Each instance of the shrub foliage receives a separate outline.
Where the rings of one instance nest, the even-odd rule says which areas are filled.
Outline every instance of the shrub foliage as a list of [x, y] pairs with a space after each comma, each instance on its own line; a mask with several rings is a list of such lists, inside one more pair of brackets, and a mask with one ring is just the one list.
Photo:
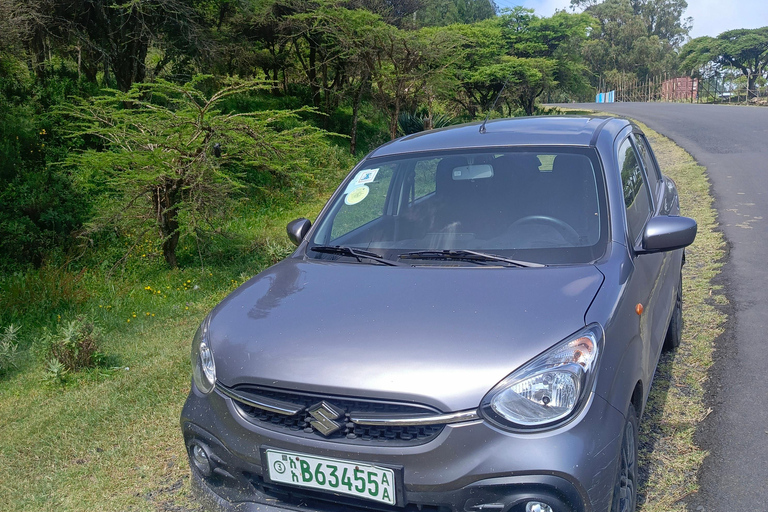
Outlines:
[[18, 333], [20, 329], [20, 326], [11, 324], [3, 328], [0, 334], [0, 375], [1, 375], [11, 368], [16, 366], [16, 362], [18, 343]]
[[183, 85], [162, 81], [136, 84], [127, 92], [112, 91], [108, 94], [80, 102], [63, 110], [74, 122], [73, 136], [96, 136], [104, 146], [76, 154], [70, 161], [83, 189], [91, 191], [96, 198], [96, 215], [85, 234], [111, 227], [136, 234], [137, 241], [156, 232], [169, 267], [177, 267], [176, 249], [181, 236], [196, 236], [199, 230], [215, 226], [214, 218], [225, 218], [243, 184], [244, 169], [256, 169], [270, 174], [284, 185], [293, 185], [314, 178], [310, 156], [319, 148], [329, 148], [325, 132], [302, 121], [300, 115], [312, 109], [230, 112], [225, 108], [240, 96], [246, 96], [265, 87], [262, 82], [229, 80], [213, 94], [204, 93], [205, 85], [213, 80], [209, 77], [200, 76]]
[[45, 332], [43, 339], [43, 354], [48, 363], [48, 368], [58, 367], [65, 371], [76, 371], [97, 366], [102, 357], [98, 349], [100, 344], [100, 332], [93, 322], [87, 321], [82, 316], [72, 321], [65, 323], [54, 332]]

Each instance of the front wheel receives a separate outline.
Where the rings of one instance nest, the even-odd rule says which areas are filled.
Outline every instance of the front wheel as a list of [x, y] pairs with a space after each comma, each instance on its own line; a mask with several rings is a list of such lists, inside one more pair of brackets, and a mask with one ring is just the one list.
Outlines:
[[638, 418], [634, 407], [631, 403], [627, 412], [623, 433], [620, 456], [619, 469], [614, 489], [611, 512], [635, 512], [637, 499], [637, 467], [638, 451], [637, 446]]

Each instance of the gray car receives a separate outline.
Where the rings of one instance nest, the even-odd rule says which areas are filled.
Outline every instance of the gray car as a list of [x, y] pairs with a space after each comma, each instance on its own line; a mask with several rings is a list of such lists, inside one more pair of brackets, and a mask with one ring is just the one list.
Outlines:
[[243, 511], [632, 512], [636, 503], [638, 425], [661, 351], [674, 348], [681, 342], [683, 249], [696, 238], [696, 221], [680, 216], [676, 185], [661, 173], [645, 135], [627, 120], [580, 117], [544, 117], [489, 121], [427, 132], [398, 139], [373, 151], [349, 174], [312, 225], [306, 218], [289, 223], [288, 235], [299, 246], [293, 255], [250, 280], [222, 301], [203, 321], [192, 343], [193, 384], [180, 419], [197, 495], [212, 508]]

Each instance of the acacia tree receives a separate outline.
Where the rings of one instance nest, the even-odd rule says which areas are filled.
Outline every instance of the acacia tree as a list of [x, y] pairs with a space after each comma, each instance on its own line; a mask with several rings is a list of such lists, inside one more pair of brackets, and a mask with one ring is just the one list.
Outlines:
[[481, 111], [489, 107], [501, 89], [507, 75], [503, 71], [499, 73], [499, 64], [507, 49], [502, 33], [502, 28], [498, 20], [494, 19], [468, 25], [459, 23], [440, 30], [454, 32], [458, 41], [455, 62], [449, 69], [456, 86], [447, 90], [452, 92], [446, 95], [446, 101], [457, 106], [456, 114], [468, 114], [472, 119]]
[[100, 195], [97, 205], [98, 214], [85, 232], [92, 232], [108, 227], [131, 231], [141, 238], [155, 231], [167, 263], [172, 268], [177, 266], [176, 249], [181, 235], [197, 236], [197, 231], [228, 212], [234, 192], [242, 186], [240, 169], [257, 168], [271, 173], [285, 184], [296, 184], [304, 173], [311, 173], [308, 156], [319, 147], [326, 147], [324, 132], [299, 121], [299, 111], [276, 110], [242, 113], [229, 113], [223, 108], [228, 99], [267, 87], [263, 82], [232, 82], [209, 96], [199, 88], [205, 77], [199, 77], [183, 86], [161, 81], [150, 84], [135, 84], [126, 94], [118, 91], [67, 108], [62, 111], [74, 121], [76, 134], [95, 136], [104, 141], [102, 150], [91, 149], [74, 156], [71, 161], [83, 186]]
[[[528, 116], [534, 113], [536, 100], [543, 94], [558, 89], [568, 93], [579, 93], [586, 85], [585, 70], [580, 53], [580, 49], [593, 23], [589, 16], [582, 14], [571, 14], [561, 11], [549, 18], [537, 17], [531, 10], [518, 7], [498, 17], [496, 22], [500, 28], [501, 39], [505, 46], [505, 55], [469, 73], [470, 82], [473, 88], [482, 89], [482, 84], [486, 84], [491, 91], [500, 91], [506, 82], [504, 98], [521, 107]], [[482, 100], [488, 100], [487, 94]]]
[[357, 129], [359, 111], [364, 92], [369, 88], [381, 51], [379, 45], [385, 33], [398, 29], [383, 22], [379, 15], [363, 9], [350, 9], [330, 3], [321, 3], [313, 9], [291, 15], [286, 18], [284, 27], [294, 42], [296, 57], [311, 87], [315, 104], [321, 106], [325, 114], [331, 115], [343, 100], [351, 100], [353, 113], [350, 132], [350, 150], [353, 155], [356, 151]]
[[755, 84], [758, 78], [765, 76], [768, 69], [768, 26], [755, 29], [739, 29], [723, 32], [715, 38], [706, 36], [693, 39], [683, 47], [682, 52], [683, 61], [680, 69], [693, 74], [700, 73], [700, 69], [710, 63], [736, 69], [748, 79], [748, 97], [752, 98], [756, 96]]
[[402, 110], [414, 111], [420, 99], [425, 98], [430, 102], [430, 96], [437, 93], [434, 88], [444, 88], [443, 80], [448, 76], [448, 71], [460, 58], [459, 47], [461, 40], [454, 32], [430, 27], [414, 31], [397, 30], [394, 26], [382, 32], [379, 42], [380, 52], [377, 57], [373, 77], [374, 90], [372, 94], [374, 103], [388, 114], [390, 135], [393, 140], [398, 135], [398, 119]]

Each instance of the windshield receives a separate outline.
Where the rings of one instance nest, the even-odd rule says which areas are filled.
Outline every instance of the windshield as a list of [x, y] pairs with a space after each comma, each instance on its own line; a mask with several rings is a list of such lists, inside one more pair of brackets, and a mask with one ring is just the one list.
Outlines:
[[[601, 168], [595, 150], [590, 148], [531, 147], [523, 149], [495, 149], [484, 152], [445, 152], [367, 159], [350, 175], [318, 221], [308, 252], [311, 257], [336, 260], [341, 255], [311, 250], [312, 246], [339, 246], [373, 251], [384, 258], [397, 259], [402, 255], [419, 251], [477, 251], [525, 261], [544, 263], [584, 263], [594, 261], [604, 252], [607, 236], [607, 217]], [[415, 257], [409, 255], [409, 263], [415, 263]], [[441, 264], [433, 261], [424, 264]]]

